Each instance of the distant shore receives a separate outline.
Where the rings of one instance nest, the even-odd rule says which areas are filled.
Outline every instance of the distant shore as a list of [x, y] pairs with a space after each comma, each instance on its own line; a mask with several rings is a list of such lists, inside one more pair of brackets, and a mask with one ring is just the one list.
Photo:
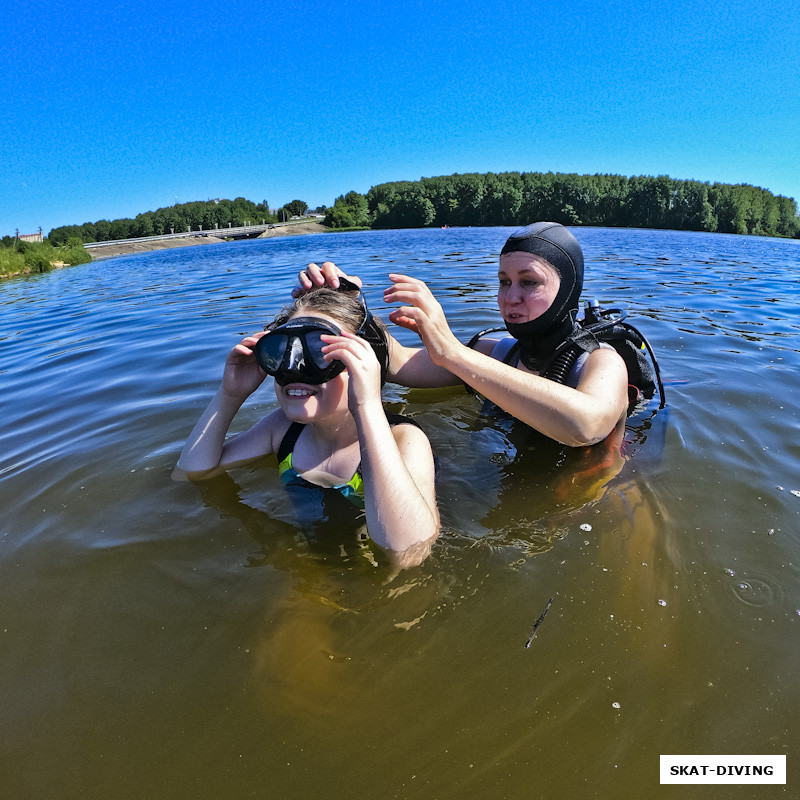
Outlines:
[[[164, 239], [147, 242], [140, 242], [123, 243], [88, 249], [93, 261], [144, 252], [188, 246], [214, 244], [226, 242], [225, 238], [212, 236], [198, 236], [194, 237]], [[311, 222], [277, 227], [267, 230], [256, 238], [269, 238], [324, 233], [330, 229], [320, 223]]]

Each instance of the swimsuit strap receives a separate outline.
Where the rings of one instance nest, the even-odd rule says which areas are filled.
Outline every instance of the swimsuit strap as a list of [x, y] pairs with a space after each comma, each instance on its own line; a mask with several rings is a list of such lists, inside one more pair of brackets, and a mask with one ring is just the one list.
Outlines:
[[285, 460], [292, 452], [299, 436], [305, 426], [305, 423], [292, 422], [281, 441], [277, 453], [277, 457], [279, 464]]
[[421, 426], [413, 419], [404, 415], [391, 413], [384, 411], [391, 428], [392, 427], [402, 424], [409, 424], [421, 429]]
[[[293, 421], [281, 440], [277, 453], [279, 472], [282, 474], [292, 468], [292, 454], [297, 441], [306, 424]], [[409, 417], [403, 415], [385, 412], [388, 421], [391, 427], [402, 424], [409, 424], [421, 429], [418, 423]], [[356, 473], [348, 484], [358, 483], [358, 489], [353, 485], [357, 492], [361, 487], [361, 464], [359, 464]]]

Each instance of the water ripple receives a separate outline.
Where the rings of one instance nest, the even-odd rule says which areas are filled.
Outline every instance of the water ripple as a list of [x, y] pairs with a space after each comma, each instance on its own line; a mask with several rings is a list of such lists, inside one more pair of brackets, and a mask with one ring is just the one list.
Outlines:
[[780, 584], [772, 577], [761, 577], [744, 574], [731, 575], [732, 579], [728, 584], [728, 589], [735, 599], [749, 606], [756, 608], [764, 608], [778, 604], [782, 599], [782, 590]]

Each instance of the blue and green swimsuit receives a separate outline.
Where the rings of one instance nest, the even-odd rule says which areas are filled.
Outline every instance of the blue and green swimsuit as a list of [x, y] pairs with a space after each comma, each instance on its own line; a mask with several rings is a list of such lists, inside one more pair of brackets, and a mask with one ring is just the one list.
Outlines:
[[[292, 454], [297, 441], [306, 424], [292, 421], [279, 446], [277, 455], [279, 475], [286, 486], [300, 486], [308, 488], [321, 489], [329, 488], [337, 491], [355, 506], [364, 509], [364, 498], [363, 481], [360, 464], [352, 478], [345, 483], [331, 487], [322, 487], [307, 480], [292, 466]], [[386, 415], [391, 427], [401, 424], [410, 424], [420, 427], [410, 418], [402, 415], [387, 413]]]

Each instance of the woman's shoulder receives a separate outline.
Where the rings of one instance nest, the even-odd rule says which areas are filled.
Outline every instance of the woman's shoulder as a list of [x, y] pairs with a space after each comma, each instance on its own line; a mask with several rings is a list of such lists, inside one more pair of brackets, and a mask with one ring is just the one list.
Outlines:
[[490, 337], [486, 336], [481, 338], [474, 344], [473, 349], [483, 354], [502, 361], [506, 355], [517, 342], [515, 338], [509, 336], [505, 337]]
[[586, 361], [592, 361], [603, 364], [615, 363], [624, 365], [624, 361], [615, 348], [611, 344], [600, 341], [598, 347], [589, 353], [584, 353], [587, 357]]
[[624, 361], [614, 347], [606, 343], [601, 342], [599, 347], [589, 352], [583, 351], [577, 358], [566, 383], [574, 389], [586, 377], [617, 378], [619, 383], [627, 386], [627, 369]]
[[[434, 469], [434, 459], [432, 445], [427, 435], [420, 425], [410, 418], [399, 415], [387, 415], [390, 420], [391, 432], [402, 461], [415, 477], [415, 481], [419, 484], [419, 480], [426, 475], [433, 481]], [[391, 417], [400, 417], [399, 421], [392, 423]]]

